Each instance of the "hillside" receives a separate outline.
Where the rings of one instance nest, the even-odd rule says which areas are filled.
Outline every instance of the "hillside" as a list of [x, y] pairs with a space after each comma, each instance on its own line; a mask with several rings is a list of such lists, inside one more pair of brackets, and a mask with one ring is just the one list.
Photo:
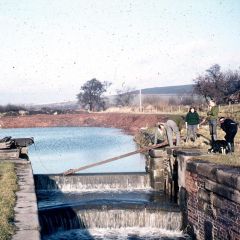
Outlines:
[[[188, 85], [171, 86], [165, 87], [158, 87], [148, 88], [142, 89], [142, 94], [145, 95], [159, 94], [160, 95], [172, 95], [187, 94], [191, 94], [193, 89], [193, 85], [190, 84]], [[79, 108], [79, 104], [77, 104], [77, 101], [67, 101], [69, 102], [65, 102], [46, 104], [39, 104], [27, 107], [28, 109], [32, 109], [39, 110], [43, 108], [48, 108], [58, 110], [76, 110]], [[116, 95], [110, 95], [112, 96], [107, 96], [109, 103], [113, 104], [115, 99]], [[139, 94], [139, 90], [137, 90], [132, 92], [132, 93], [137, 95]]]
[[[181, 94], [192, 93], [193, 89], [193, 85], [191, 84], [187, 85], [181, 85], [175, 86], [159, 87], [147, 88], [141, 90], [142, 94]], [[138, 90], [133, 92], [134, 93], [138, 94], [139, 91]]]

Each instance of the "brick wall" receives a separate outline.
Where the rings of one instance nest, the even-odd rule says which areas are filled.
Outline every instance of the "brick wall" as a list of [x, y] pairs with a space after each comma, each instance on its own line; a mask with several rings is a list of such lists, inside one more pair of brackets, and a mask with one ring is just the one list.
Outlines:
[[240, 240], [240, 168], [233, 168], [215, 165], [207, 162], [199, 161], [193, 160], [195, 161], [188, 160], [186, 166], [185, 173], [186, 211], [187, 221], [193, 228], [196, 239], [203, 240], [210, 240], [214, 239], [219, 240]]

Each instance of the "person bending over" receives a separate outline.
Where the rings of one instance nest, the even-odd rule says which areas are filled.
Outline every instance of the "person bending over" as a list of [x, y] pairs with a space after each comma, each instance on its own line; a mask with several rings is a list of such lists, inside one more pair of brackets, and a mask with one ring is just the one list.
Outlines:
[[176, 146], [180, 146], [180, 133], [179, 128], [177, 124], [174, 120], [169, 119], [166, 123], [160, 123], [162, 129], [163, 128], [164, 128], [166, 132], [168, 143], [170, 147], [171, 147], [175, 146], [173, 144], [173, 136], [175, 133], [176, 137]]
[[237, 135], [238, 128], [238, 124], [234, 121], [230, 119], [222, 117], [220, 119], [219, 117], [220, 127], [226, 134], [225, 137], [224, 137], [228, 145], [228, 149], [230, 153], [233, 152], [234, 152], [234, 140], [236, 133]]
[[158, 122], [156, 125], [154, 140], [154, 145], [162, 143], [167, 140], [166, 130], [163, 123]]

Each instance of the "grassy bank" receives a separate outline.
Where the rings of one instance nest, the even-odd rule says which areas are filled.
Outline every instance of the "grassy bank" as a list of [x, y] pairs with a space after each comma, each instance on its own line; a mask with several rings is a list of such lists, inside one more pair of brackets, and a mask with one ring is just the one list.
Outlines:
[[[221, 154], [215, 154], [211, 153], [206, 156], [202, 157], [204, 159], [217, 164], [221, 164], [230, 166], [239, 167], [240, 165], [240, 130], [239, 130], [235, 138], [235, 152], [232, 154], [223, 155]], [[184, 140], [186, 136], [186, 131], [185, 127], [181, 132], [182, 139], [181, 141], [181, 145], [183, 149], [195, 148], [196, 149], [201, 149], [203, 153], [207, 153], [209, 148], [211, 148], [210, 144], [210, 140], [209, 127], [207, 123], [205, 125], [201, 126], [199, 130], [198, 131], [199, 136], [195, 142], [189, 141], [186, 143]], [[155, 127], [149, 127], [143, 131], [139, 131], [135, 136], [135, 141], [142, 147], [151, 145], [151, 140], [155, 139], [154, 138]], [[225, 133], [218, 125], [217, 132], [218, 138], [219, 140], [223, 140], [225, 135]], [[150, 140], [150, 135], [152, 136]], [[144, 132], [146, 133], [148, 134], [144, 134]]]
[[14, 169], [14, 165], [10, 163], [0, 163], [0, 240], [12, 239], [11, 238], [12, 233], [13, 235], [14, 229], [13, 223], [14, 215], [14, 207], [16, 198], [15, 196], [15, 192], [17, 189], [17, 178]]

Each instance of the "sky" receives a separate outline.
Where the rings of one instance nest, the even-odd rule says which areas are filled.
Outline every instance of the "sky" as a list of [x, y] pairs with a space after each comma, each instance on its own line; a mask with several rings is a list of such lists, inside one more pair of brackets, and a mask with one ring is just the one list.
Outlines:
[[196, 77], [214, 64], [219, 64], [222, 70], [239, 70], [240, 64], [240, 0], [114, 0], [0, 0], [0, 105], [10, 104], [33, 104], [75, 101], [82, 85], [87, 81], [95, 78], [101, 82], [106, 81], [113, 83], [106, 94], [113, 94], [124, 86], [137, 89], [155, 87], [191, 84]]

